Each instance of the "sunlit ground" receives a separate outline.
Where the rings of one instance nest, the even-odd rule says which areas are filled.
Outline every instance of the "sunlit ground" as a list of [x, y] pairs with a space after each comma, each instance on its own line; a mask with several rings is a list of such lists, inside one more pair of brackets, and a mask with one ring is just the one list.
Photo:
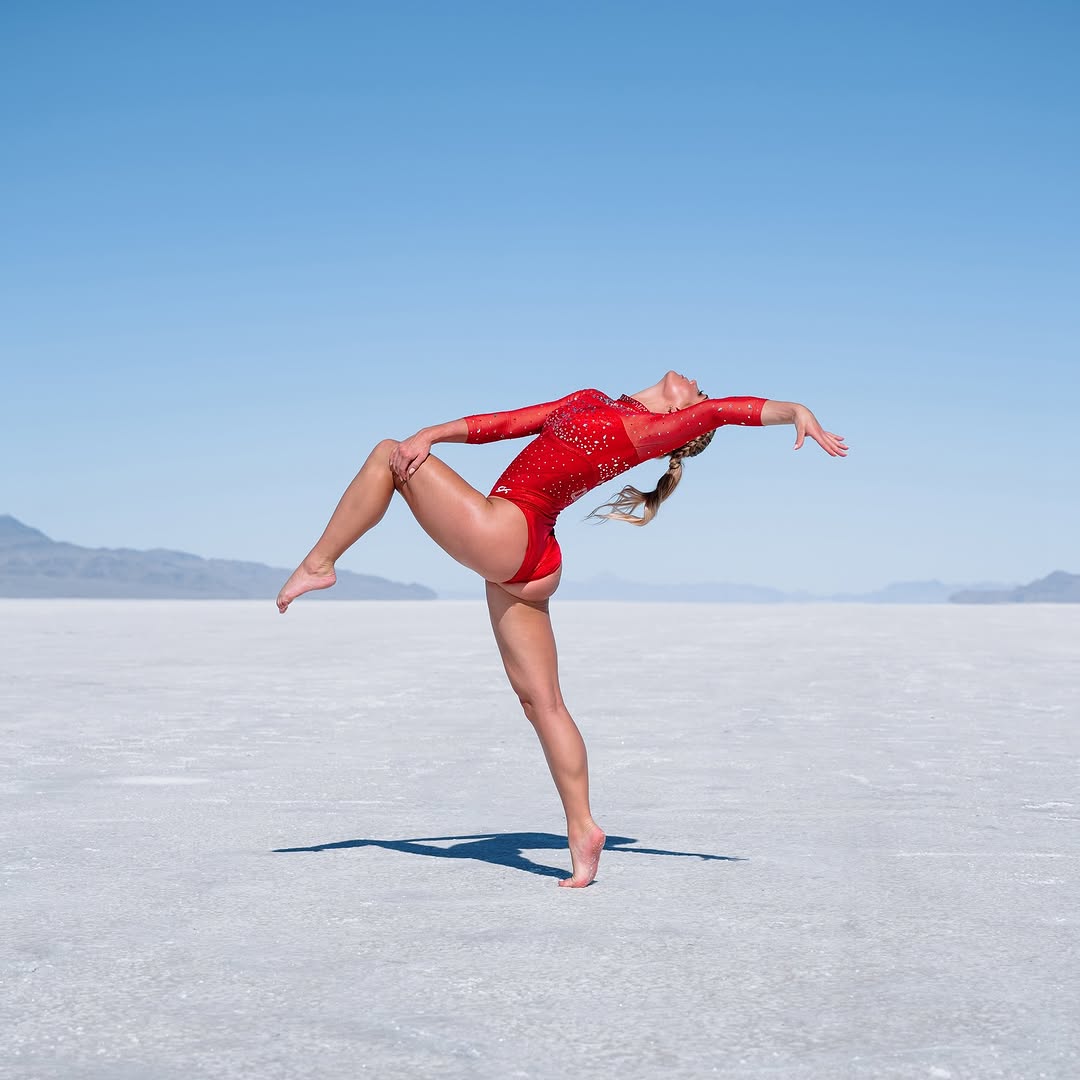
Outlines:
[[1078, 933], [1080, 926], [1080, 607], [778, 607], [564, 604], [554, 601], [565, 695], [590, 745], [595, 814], [611, 836], [594, 886], [578, 892], [554, 887], [569, 868], [558, 804], [534, 736], [504, 680], [482, 606], [475, 604], [297, 604], [281, 618], [270, 603], [0, 601], [0, 729], [3, 735], [0, 972], [4, 1077], [171, 1078], [535, 1077], [1060, 1078], [1080, 1076]]

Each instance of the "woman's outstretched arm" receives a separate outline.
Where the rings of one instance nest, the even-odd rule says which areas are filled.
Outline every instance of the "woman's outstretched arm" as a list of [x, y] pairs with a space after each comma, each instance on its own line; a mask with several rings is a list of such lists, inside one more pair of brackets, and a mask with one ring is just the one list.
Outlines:
[[791, 423], [796, 427], [796, 449], [800, 448], [807, 436], [817, 441], [830, 456], [845, 456], [847, 449], [842, 437], [823, 430], [811, 411], [801, 404], [755, 397], [729, 397], [703, 401], [669, 414], [646, 413], [627, 417], [625, 426], [643, 460], [669, 454], [699, 436], [723, 426], [758, 426]]
[[763, 426], [786, 424], [794, 424], [796, 431], [795, 449], [801, 449], [806, 437], [813, 439], [831, 456], [845, 456], [848, 448], [844, 442], [843, 437], [824, 430], [812, 412], [805, 406], [794, 402], [766, 400], [761, 410], [760, 419]]

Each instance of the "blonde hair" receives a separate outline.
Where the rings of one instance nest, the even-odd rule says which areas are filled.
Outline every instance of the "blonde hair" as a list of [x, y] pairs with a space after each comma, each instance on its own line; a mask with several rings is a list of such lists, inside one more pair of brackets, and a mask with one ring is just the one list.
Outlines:
[[[702, 453], [712, 441], [715, 431], [711, 430], [697, 437], [670, 454], [667, 471], [660, 477], [655, 488], [650, 492], [643, 492], [631, 485], [627, 485], [608, 502], [594, 509], [587, 517], [622, 521], [641, 526], [647, 524], [654, 518], [661, 504], [674, 492], [680, 481], [682, 473], [682, 460]], [[640, 507], [640, 515], [634, 512]]]

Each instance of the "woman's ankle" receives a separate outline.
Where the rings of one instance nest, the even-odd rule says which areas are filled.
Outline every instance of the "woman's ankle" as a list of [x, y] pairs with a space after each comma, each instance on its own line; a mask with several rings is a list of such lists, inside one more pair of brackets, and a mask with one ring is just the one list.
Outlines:
[[305, 558], [303, 562], [304, 569], [309, 573], [320, 576], [333, 575], [336, 560], [314, 548]]

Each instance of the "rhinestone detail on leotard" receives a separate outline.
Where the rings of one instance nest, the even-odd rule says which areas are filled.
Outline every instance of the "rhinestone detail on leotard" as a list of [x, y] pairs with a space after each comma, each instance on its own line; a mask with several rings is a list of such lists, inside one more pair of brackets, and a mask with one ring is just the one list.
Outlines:
[[644, 461], [672, 452], [706, 431], [728, 424], [759, 424], [763, 398], [710, 399], [669, 414], [653, 413], [637, 400], [624, 395], [616, 400], [594, 388], [575, 392], [562, 399], [510, 412], [466, 416], [469, 443], [478, 443], [536, 435], [500, 476], [491, 493], [553, 516], [592, 489]]

